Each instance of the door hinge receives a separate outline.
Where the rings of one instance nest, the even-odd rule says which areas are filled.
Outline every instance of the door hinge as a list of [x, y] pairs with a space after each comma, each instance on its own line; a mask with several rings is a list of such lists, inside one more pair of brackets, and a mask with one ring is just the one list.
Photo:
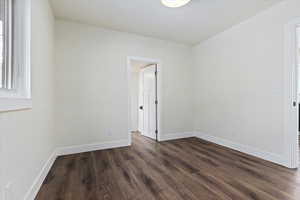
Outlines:
[[297, 102], [295, 100], [293, 103], [294, 108], [295, 107], [297, 106]]
[[157, 99], [155, 102], [156, 106], [158, 103]]
[[157, 76], [157, 71], [155, 71], [155, 76]]
[[158, 130], [155, 130], [155, 133], [158, 134]]

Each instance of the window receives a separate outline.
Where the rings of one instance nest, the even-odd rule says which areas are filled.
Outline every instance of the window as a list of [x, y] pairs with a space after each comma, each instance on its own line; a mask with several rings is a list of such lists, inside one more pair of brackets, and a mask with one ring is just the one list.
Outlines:
[[30, 87], [30, 18], [30, 0], [0, 0], [0, 111], [30, 108], [31, 104], [30, 100], [31, 96]]
[[13, 31], [13, 7], [12, 0], [0, 0], [1, 1], [0, 12], [1, 15], [0, 20], [0, 45], [1, 51], [0, 49], [1, 55], [0, 61], [2, 68], [1, 66], [0, 88], [3, 89], [9, 89], [7, 90], [13, 89], [13, 64], [12, 60], [13, 52], [13, 45], [12, 40], [13, 34], [12, 29]]

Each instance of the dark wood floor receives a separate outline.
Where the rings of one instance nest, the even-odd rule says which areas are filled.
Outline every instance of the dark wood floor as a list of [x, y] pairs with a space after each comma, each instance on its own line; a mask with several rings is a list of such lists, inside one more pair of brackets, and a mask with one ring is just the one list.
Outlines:
[[291, 170], [232, 150], [194, 138], [183, 139], [159, 143], [136, 134], [133, 137], [133, 145], [129, 147], [71, 155], [58, 158], [45, 181], [36, 199], [37, 200], [141, 200], [239, 200], [300, 200], [300, 175], [297, 170]]

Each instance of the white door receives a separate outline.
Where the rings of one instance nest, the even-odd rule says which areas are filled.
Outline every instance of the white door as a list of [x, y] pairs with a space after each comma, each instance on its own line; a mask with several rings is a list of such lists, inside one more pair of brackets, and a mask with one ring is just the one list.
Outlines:
[[143, 130], [142, 135], [149, 137], [153, 139], [156, 139], [156, 91], [156, 76], [155, 74], [156, 70], [156, 66], [154, 65], [150, 65], [152, 66], [147, 67], [142, 70], [143, 84], [143, 122], [144, 120], [143, 126]]
[[143, 98], [143, 73], [144, 72], [140, 71], [139, 76], [139, 90], [138, 105], [139, 109], [138, 114], [138, 128], [139, 132], [141, 132], [142, 134], [144, 127], [144, 118], [143, 103], [144, 105]]

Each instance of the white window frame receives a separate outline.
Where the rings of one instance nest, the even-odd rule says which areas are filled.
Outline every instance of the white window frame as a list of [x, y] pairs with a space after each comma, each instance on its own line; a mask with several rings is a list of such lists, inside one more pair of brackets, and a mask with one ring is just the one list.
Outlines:
[[13, 58], [14, 66], [14, 71], [13, 75], [14, 81], [14, 89], [10, 90], [0, 89], [0, 112], [7, 111], [26, 109], [32, 108], [31, 87], [31, 77], [30, 56], [31, 49], [30, 45], [31, 41], [31, 9], [30, 0], [15, 0], [15, 5], [14, 26], [17, 31], [15, 31], [13, 40], [14, 44], [14, 49], [17, 49]]

